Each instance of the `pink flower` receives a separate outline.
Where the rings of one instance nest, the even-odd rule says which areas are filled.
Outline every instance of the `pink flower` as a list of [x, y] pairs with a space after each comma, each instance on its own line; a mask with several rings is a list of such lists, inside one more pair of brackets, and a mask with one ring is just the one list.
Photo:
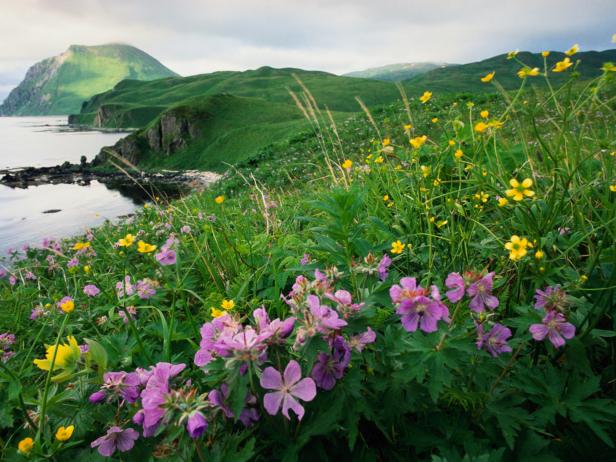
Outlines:
[[85, 295], [93, 297], [97, 296], [100, 292], [100, 289], [96, 286], [91, 284], [87, 284], [89, 285], [84, 286], [83, 291]]
[[366, 331], [357, 335], [353, 336], [349, 339], [349, 346], [359, 352], [362, 352], [366, 345], [376, 342], [376, 334], [369, 326]]
[[453, 289], [448, 291], [445, 294], [451, 303], [456, 303], [462, 299], [464, 295], [465, 291], [465, 282], [462, 276], [458, 272], [453, 272], [448, 275], [445, 281], [446, 288]]
[[473, 311], [479, 312], [483, 312], [485, 306], [493, 310], [499, 305], [499, 300], [494, 296], [491, 293], [493, 286], [493, 280], [494, 272], [490, 272], [482, 278], [470, 285], [467, 290], [467, 294], [471, 299], [469, 306]]
[[271, 415], [276, 415], [282, 407], [282, 414], [290, 421], [289, 410], [292, 410], [297, 416], [300, 421], [304, 414], [304, 407], [296, 400], [312, 401], [316, 395], [316, 386], [314, 380], [310, 378], [301, 379], [301, 369], [297, 361], [291, 360], [286, 367], [283, 376], [277, 370], [272, 367], [268, 367], [263, 372], [260, 383], [263, 388], [276, 391], [270, 393], [266, 393], [264, 397], [264, 406], [267, 412]]
[[177, 256], [175, 251], [173, 250], [166, 250], [156, 254], [155, 257], [156, 259], [161, 265], [166, 266], [175, 264], [177, 260]]
[[114, 453], [116, 449], [122, 452], [130, 451], [134, 446], [134, 442], [139, 438], [139, 433], [131, 428], [124, 430], [117, 426], [113, 426], [107, 430], [106, 435], [100, 437], [91, 443], [92, 448], [98, 447], [98, 451], [102, 457], [109, 457]]
[[314, 295], [308, 295], [307, 300], [316, 330], [320, 333], [324, 334], [328, 334], [333, 330], [339, 329], [347, 325], [347, 322], [339, 318], [338, 313], [329, 307], [324, 305], [321, 305], [318, 297]]
[[547, 336], [548, 338], [555, 348], [559, 348], [565, 344], [565, 339], [570, 339], [574, 337], [576, 329], [574, 325], [566, 321], [564, 315], [555, 311], [549, 311], [543, 319], [541, 324], [532, 324], [529, 329], [534, 340], [541, 341]]

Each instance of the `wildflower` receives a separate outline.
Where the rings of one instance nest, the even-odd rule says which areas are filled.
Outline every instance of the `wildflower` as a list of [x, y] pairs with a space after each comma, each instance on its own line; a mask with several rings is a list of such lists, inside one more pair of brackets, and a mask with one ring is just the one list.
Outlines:
[[348, 171], [349, 170], [352, 168], [353, 163], [350, 159], [346, 159], [342, 164], [342, 168]]
[[225, 198], [223, 195], [218, 195], [214, 200], [215, 203], [218, 204], [222, 204], [224, 202]]
[[489, 117], [489, 111], [487, 110], [482, 110], [480, 113], [481, 118], [486, 119]]
[[428, 291], [424, 288], [417, 285], [415, 278], [405, 277], [400, 280], [400, 285], [395, 285], [390, 288], [390, 296], [392, 300], [398, 307], [396, 312], [401, 316], [401, 322], [403, 326], [408, 332], [412, 332], [416, 331], [418, 327], [425, 332], [433, 332], [437, 330], [437, 321], [441, 319], [447, 321], [449, 312], [446, 307], [440, 300], [440, 295], [436, 286], [431, 286], [431, 293], [432, 299], [428, 297]]
[[516, 201], [522, 201], [526, 195], [526, 197], [533, 197], [536, 193], [530, 189], [532, 187], [533, 183], [532, 179], [528, 178], [519, 183], [516, 179], [511, 179], [509, 183], [513, 189], [509, 189], [505, 192], [508, 197], [512, 197]]
[[616, 192], [616, 184], [612, 184], [614, 185], [610, 185], [609, 188], [611, 192]]
[[394, 254], [401, 254], [404, 250], [406, 246], [407, 245], [403, 243], [399, 240], [396, 241], [392, 243], [391, 253]]
[[93, 297], [97, 296], [100, 292], [100, 289], [96, 286], [92, 284], [87, 284], [89, 285], [84, 286], [83, 291], [84, 294], [88, 296]]
[[167, 249], [155, 255], [156, 260], [163, 266], [167, 266], [175, 264], [177, 260], [177, 256], [174, 250]]
[[479, 80], [484, 83], [488, 83], [493, 79], [495, 75], [495, 71], [492, 72], [487, 74]]
[[187, 423], [186, 428], [188, 433], [191, 438], [195, 439], [200, 437], [204, 433], [208, 426], [207, 422], [204, 415], [199, 411], [195, 411], [190, 414]]
[[553, 72], [557, 72], [557, 73], [565, 71], [567, 69], [573, 65], [569, 57], [565, 57], [562, 61], [557, 62], [554, 68], [553, 67]]
[[388, 146], [392, 143], [391, 142], [390, 138], [384, 138], [382, 142], [383, 147], [387, 147]]
[[301, 379], [301, 369], [297, 361], [291, 360], [286, 367], [282, 376], [274, 367], [269, 367], [264, 370], [260, 380], [260, 386], [266, 389], [276, 391], [264, 394], [264, 406], [267, 412], [271, 415], [276, 415], [282, 407], [282, 414], [290, 421], [289, 410], [293, 410], [300, 422], [304, 414], [304, 407], [296, 400], [308, 401], [312, 401], [316, 395], [316, 386], [313, 378], [307, 378]]
[[35, 320], [45, 315], [45, 312], [43, 308], [39, 306], [32, 309], [29, 319], [31, 320]]
[[380, 164], [384, 162], [384, 160], [383, 156], [379, 156], [375, 159], [375, 163], [378, 164]]
[[359, 352], [362, 352], [366, 345], [376, 342], [376, 334], [369, 326], [366, 331], [358, 335], [353, 336], [350, 338], [348, 343], [351, 348]]
[[314, 326], [317, 332], [327, 335], [333, 330], [337, 330], [347, 325], [347, 322], [339, 318], [338, 313], [325, 305], [321, 305], [319, 298], [314, 295], [308, 295], [307, 301]]
[[464, 295], [465, 291], [465, 282], [462, 276], [458, 272], [453, 272], [448, 275], [445, 281], [446, 288], [452, 289], [448, 291], [445, 294], [451, 303], [456, 303], [462, 299]]
[[493, 310], [499, 305], [499, 300], [491, 294], [493, 286], [493, 282], [494, 272], [491, 272], [469, 286], [467, 290], [467, 294], [471, 299], [469, 306], [474, 312], [482, 312], [486, 306]]
[[455, 146], [456, 142], [454, 140], [450, 139], [448, 142], [448, 145], [451, 147]]
[[550, 55], [550, 51], [546, 50], [547, 51], [542, 51], [541, 54], [543, 58], [544, 56], [544, 58], [549, 56]]
[[418, 149], [422, 146], [424, 145], [427, 140], [427, 136], [425, 135], [421, 135], [423, 136], [418, 136], [411, 139], [409, 141], [413, 148]]
[[210, 312], [212, 318], [218, 318], [226, 314], [227, 314], [227, 312], [223, 310], [220, 310], [215, 307], [211, 307]]
[[77, 251], [88, 248], [91, 245], [90, 242], [77, 242], [73, 245], [72, 249]]
[[158, 286], [158, 282], [145, 278], [146, 279], [139, 280], [135, 286], [134, 286], [138, 296], [141, 300], [146, 300], [152, 297], [156, 294], [155, 286]]
[[328, 293], [325, 294], [325, 297], [337, 303], [337, 307], [338, 312], [342, 313], [346, 319], [350, 314], [360, 311], [364, 304], [365, 303], [353, 303], [351, 293], [345, 290], [337, 290], [334, 294]]
[[535, 259], [539, 261], [539, 260], [543, 259], [545, 255], [543, 251], [541, 250], [537, 250], [534, 255]]
[[535, 300], [534, 308], [538, 309], [543, 309], [546, 311], [563, 311], [568, 302], [566, 293], [557, 285], [555, 286], [548, 286], [543, 290], [537, 289], [534, 296]]
[[457, 159], [459, 159], [463, 157], [463, 151], [461, 149], [457, 149], [454, 154], [454, 157]]
[[55, 437], [58, 441], [62, 442], [66, 441], [70, 439], [74, 431], [74, 425], [69, 425], [68, 427], [60, 426], [57, 431], [55, 435]]
[[530, 244], [526, 238], [521, 238], [516, 235], [512, 235], [510, 241], [505, 244], [505, 249], [510, 251], [509, 258], [514, 261], [518, 260], [524, 257], [527, 253], [527, 248], [530, 247]]
[[474, 126], [474, 130], [479, 133], [483, 133], [484, 132], [489, 128], [488, 124], [487, 124], [483, 122], [479, 122]]
[[342, 336], [336, 336], [332, 344], [332, 351], [330, 355], [322, 352], [318, 353], [317, 360], [312, 370], [311, 375], [317, 386], [325, 390], [330, 390], [334, 387], [336, 380], [340, 380], [343, 377], [345, 369], [349, 366], [351, 355], [350, 348]]
[[121, 452], [126, 452], [132, 449], [136, 440], [139, 438], [139, 433], [130, 427], [124, 430], [118, 426], [113, 426], [108, 429], [106, 434], [97, 439], [90, 444], [91, 448], [97, 448], [100, 455], [104, 457], [111, 457], [113, 453], [117, 450]]
[[91, 268], [89, 265], [84, 265], [83, 270], [87, 275], [90, 272]]
[[55, 360], [53, 370], [60, 369], [66, 369], [73, 368], [81, 356], [81, 351], [75, 337], [71, 336], [67, 337], [69, 344], [58, 344], [57, 349], [55, 345], [47, 346], [45, 359], [36, 359], [32, 362], [40, 369], [50, 371], [52, 360], [55, 354]]
[[579, 47], [580, 48], [578, 44], [574, 44], [573, 46], [566, 51], [565, 50], [565, 54], [568, 56], [571, 56], [575, 54], [579, 51]]
[[508, 203], [508, 199], [501, 197], [499, 197], [498, 200], [498, 205], [499, 207], [503, 207], [507, 205]]
[[519, 51], [519, 50], [515, 49], [517, 50], [508, 52], [507, 57], [508, 60], [510, 60], [514, 58], [518, 55]]
[[428, 102], [431, 98], [432, 96], [432, 92], [428, 91], [425, 91], [421, 97], [419, 98], [422, 104], [424, 104]]
[[149, 244], [141, 240], [139, 240], [137, 244], [137, 249], [139, 253], [150, 253], [156, 250], [157, 247], [155, 245]]
[[185, 225], [180, 228], [180, 232], [183, 234], [189, 234], [191, 231], [191, 227], [187, 225]]
[[432, 123], [437, 123], [439, 120], [439, 118], [437, 117], [433, 117], [431, 120]]
[[534, 324], [529, 327], [529, 330], [534, 340], [541, 341], [547, 336], [548, 338], [555, 348], [559, 348], [565, 344], [565, 339], [569, 340], [575, 336], [575, 326], [567, 321], [563, 314], [553, 311], [549, 311], [543, 319], [541, 324]]
[[403, 127], [405, 134], [411, 133], [410, 132], [412, 128], [413, 128], [411, 124], [405, 124]]
[[132, 245], [133, 244], [135, 240], [135, 236], [131, 234], [127, 234], [124, 238], [119, 239], [118, 243], [116, 244], [120, 247], [128, 247]]
[[67, 268], [73, 268], [79, 265], [79, 262], [78, 258], [73, 258], [69, 260], [67, 264]]
[[379, 262], [378, 266], [377, 271], [379, 275], [379, 280], [384, 281], [387, 279], [389, 266], [391, 265], [392, 261], [392, 259], [386, 254], [385, 253]]
[[18, 446], [18, 450], [20, 454], [25, 455], [29, 454], [32, 450], [34, 446], [34, 441], [31, 437], [27, 437], [19, 441]]
[[143, 424], [144, 436], [152, 436], [165, 416], [166, 412], [164, 405], [168, 402], [168, 398], [170, 394], [170, 379], [176, 376], [185, 368], [185, 364], [174, 364], [163, 362], [158, 362], [152, 369], [151, 374], [144, 389], [141, 394], [141, 400], [143, 408]]
[[497, 357], [499, 354], [513, 351], [506, 341], [511, 337], [512, 334], [510, 329], [496, 322], [488, 333], [484, 333], [483, 325], [479, 325], [477, 328], [478, 338], [476, 344], [478, 349], [485, 348], [493, 357]]
[[516, 72], [519, 78], [523, 79], [530, 76], [538, 76], [539, 74], [539, 68], [537, 67], [533, 68], [525, 67]]
[[482, 192], [484, 191], [479, 191], [478, 193], [474, 194], [474, 197], [478, 202], [487, 203], [490, 196], [489, 195], [489, 194]]
[[272, 321], [269, 320], [269, 316], [264, 308], [259, 308], [253, 311], [253, 316], [257, 322], [258, 331], [260, 335], [262, 334], [267, 337], [268, 343], [275, 343], [287, 337], [292, 333], [296, 319], [294, 317], [290, 317], [282, 321], [278, 318], [277, 318]]
[[309, 253], [304, 253], [304, 254], [301, 260], [300, 261], [300, 265], [304, 266], [310, 263], [311, 259], [311, 257]]
[[74, 310], [75, 306], [73, 299], [71, 297], [65, 296], [58, 302], [58, 306], [62, 311], [66, 313], [70, 313]]
[[230, 310], [234, 308], [235, 306], [235, 302], [232, 300], [225, 300], [227, 299], [223, 300], [221, 304], [221, 308], [225, 310]]

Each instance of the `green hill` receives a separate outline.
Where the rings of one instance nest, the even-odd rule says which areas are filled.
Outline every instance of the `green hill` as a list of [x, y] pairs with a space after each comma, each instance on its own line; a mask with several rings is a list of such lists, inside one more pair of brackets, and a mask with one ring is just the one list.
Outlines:
[[31, 115], [68, 114], [78, 112], [83, 102], [94, 95], [109, 90], [123, 79], [146, 80], [153, 80], [177, 75], [148, 54], [132, 46], [120, 44], [109, 44], [97, 46], [89, 46], [73, 45], [60, 55], [46, 59], [32, 66], [28, 71], [24, 79], [8, 96], [0, 108], [0, 115]]
[[[507, 54], [500, 55], [477, 62], [437, 69], [413, 77], [403, 82], [405, 86], [410, 91], [414, 90], [419, 91], [425, 88], [434, 91], [457, 93], [458, 92], [493, 92], [494, 88], [481, 82], [480, 78], [490, 72], [495, 71], [495, 79], [506, 89], [513, 89], [519, 87], [520, 79], [517, 75], [517, 71], [523, 67], [522, 63], [532, 68], [537, 66], [543, 73], [544, 69], [544, 59], [539, 53], [521, 52], [513, 59], [507, 59]], [[572, 57], [573, 62], [580, 61], [577, 70], [582, 78], [591, 78], [600, 74], [602, 65], [607, 61], [616, 62], [616, 49], [611, 50], [580, 52]], [[551, 52], [546, 61], [548, 70], [552, 69], [557, 61], [561, 61], [566, 55], [561, 52]], [[565, 81], [568, 73], [558, 74], [550, 71], [550, 79], [553, 85], [557, 85]], [[537, 77], [532, 79], [532, 83], [536, 85], [544, 85], [544, 79]]]
[[453, 65], [451, 64], [435, 62], [419, 62], [417, 63], [400, 63], [387, 65], [343, 74], [343, 76], [369, 79], [387, 81], [402, 81], [435, 69], [444, 68]]

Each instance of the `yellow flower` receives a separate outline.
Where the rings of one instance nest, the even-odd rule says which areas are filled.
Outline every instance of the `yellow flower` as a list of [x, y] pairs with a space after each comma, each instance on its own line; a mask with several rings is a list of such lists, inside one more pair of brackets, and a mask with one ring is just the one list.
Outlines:
[[389, 146], [391, 143], [391, 142], [390, 138], [384, 138], [382, 142], [383, 147]]
[[49, 371], [51, 367], [52, 360], [55, 352], [56, 357], [53, 370], [70, 368], [75, 365], [81, 356], [81, 351], [75, 337], [71, 336], [67, 336], [69, 344], [58, 344], [56, 353], [56, 346], [54, 345], [47, 346], [45, 359], [35, 359], [33, 362], [39, 369]]
[[507, 57], [508, 60], [510, 60], [517, 56], [519, 52], [519, 50], [515, 49], [517, 50], [508, 52]]
[[83, 268], [83, 270], [86, 274], [90, 272], [91, 268], [89, 265], [85, 265]]
[[437, 123], [439, 121], [438, 117], [435, 117], [431, 119], [432, 124], [433, 123]]
[[118, 246], [123, 247], [127, 247], [131, 246], [134, 242], [135, 240], [135, 236], [131, 234], [127, 234], [124, 238], [119, 239], [118, 243]]
[[495, 75], [495, 71], [492, 72], [487, 74], [479, 80], [484, 83], [488, 83], [493, 79]]
[[461, 149], [457, 149], [454, 154], [454, 157], [457, 159], [459, 159], [463, 157], [463, 151]]
[[420, 165], [420, 169], [422, 173], [422, 174], [424, 177], [428, 177], [430, 174], [430, 168], [431, 167], [422, 165], [421, 167]]
[[536, 260], [540, 260], [544, 258], [545, 255], [543, 251], [541, 250], [537, 250], [534, 255], [534, 256]]
[[567, 56], [571, 56], [575, 54], [579, 51], [579, 47], [580, 48], [578, 44], [574, 44], [571, 48], [564, 52]]
[[498, 199], [498, 205], [499, 207], [503, 207], [507, 205], [508, 203], [508, 199], [502, 197]]
[[448, 145], [451, 147], [455, 146], [456, 142], [452, 139], [451, 138], [448, 142]]
[[518, 77], [523, 79], [529, 76], [535, 76], [539, 75], [539, 68], [537, 67], [534, 68], [524, 67], [517, 72]]
[[382, 156], [378, 156], [375, 160], [375, 163], [380, 164], [384, 162], [384, 158]]
[[511, 179], [510, 182], [512, 189], [509, 189], [505, 192], [508, 197], [512, 197], [516, 201], [522, 201], [526, 195], [526, 197], [531, 197], [535, 195], [534, 191], [530, 189], [533, 185], [533, 181], [529, 178], [520, 183], [515, 179]]
[[487, 119], [489, 116], [489, 111], [487, 110], [483, 110], [480, 113], [480, 115], [483, 119]]
[[403, 243], [399, 240], [392, 243], [391, 253], [394, 254], [401, 254], [404, 250], [406, 246], [407, 245]]
[[490, 128], [501, 129], [504, 124], [504, 122], [493, 120], [488, 123], [488, 127]]
[[427, 136], [426, 135], [422, 135], [411, 139], [409, 141], [413, 148], [418, 149], [422, 146], [424, 145], [427, 140]]
[[215, 203], [218, 204], [222, 204], [224, 202], [225, 198], [223, 195], [218, 195], [214, 200]]
[[547, 51], [542, 51], [541, 54], [543, 57], [548, 57], [550, 55], [550, 51], [546, 50]]
[[605, 62], [601, 69], [602, 70], [605, 72], [616, 72], [616, 65], [613, 64], [615, 63], [609, 62]]
[[55, 436], [57, 440], [62, 442], [66, 441], [70, 439], [74, 431], [74, 425], [69, 425], [68, 427], [60, 426], [57, 431], [55, 435]]
[[73, 247], [73, 250], [82, 250], [82, 249], [90, 247], [90, 242], [76, 242]]
[[428, 102], [431, 98], [432, 96], [432, 92], [428, 91], [425, 91], [421, 97], [419, 98], [422, 104], [424, 104]]
[[565, 57], [562, 61], [557, 62], [553, 70], [553, 72], [562, 72], [567, 69], [573, 65], [569, 57]]
[[510, 240], [510, 241], [505, 244], [505, 249], [510, 251], [509, 258], [514, 261], [518, 260], [524, 257], [527, 253], [527, 248], [531, 246], [526, 238], [521, 238], [517, 235], [513, 235]]
[[211, 315], [213, 318], [217, 318], [227, 314], [227, 312], [223, 310], [220, 310], [214, 307], [211, 307]]
[[581, 275], [579, 279], [582, 284], [588, 281], [588, 276], [584, 275]]
[[33, 438], [27, 437], [18, 442], [18, 452], [24, 455], [28, 454], [32, 451], [34, 444]]
[[438, 222], [437, 221], [436, 225], [439, 229], [447, 225], [448, 221], [446, 220], [442, 220]]
[[70, 313], [74, 311], [75, 305], [73, 299], [69, 299], [59, 305], [62, 311], [66, 313]]
[[152, 252], [156, 250], [157, 246], [150, 244], [147, 243], [141, 240], [137, 242], [137, 249], [139, 253], [148, 253]]
[[352, 168], [353, 162], [349, 159], [347, 159], [343, 162], [342, 167], [342, 168], [348, 170]]
[[487, 124], [483, 122], [479, 122], [475, 125], [474, 129], [476, 132], [481, 133], [485, 132], [489, 127], [488, 124]]
[[435, 178], [437, 179], [433, 180], [433, 186], [435, 186], [435, 187], [440, 185], [441, 183], [441, 182], [440, 178]]
[[609, 186], [610, 191], [612, 192], [616, 192], [616, 184], [613, 184]]
[[389, 195], [384, 195], [383, 197], [383, 201], [388, 202], [390, 199]]
[[410, 124], [406, 124], [403, 126], [405, 134], [409, 134], [412, 128], [412, 125]]
[[227, 299], [223, 300], [221, 304], [221, 308], [225, 310], [230, 310], [234, 308], [235, 306], [235, 304], [233, 300], [225, 300]]
[[488, 200], [490, 196], [482, 191], [480, 191], [474, 195], [474, 198], [481, 202], [486, 203], [487, 203]]

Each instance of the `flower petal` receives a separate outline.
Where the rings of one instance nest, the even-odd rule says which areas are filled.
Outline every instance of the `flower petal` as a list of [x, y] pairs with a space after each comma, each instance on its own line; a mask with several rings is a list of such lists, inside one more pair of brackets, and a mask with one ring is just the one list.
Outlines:
[[284, 372], [284, 384], [288, 387], [290, 387], [301, 379], [301, 368], [297, 362], [291, 359], [287, 365]]
[[268, 389], [277, 390], [281, 389], [283, 385], [282, 380], [281, 374], [277, 370], [272, 367], [267, 367], [263, 372], [260, 380], [260, 384], [262, 388]]
[[297, 416], [298, 420], [302, 421], [301, 420], [304, 414], [304, 409], [302, 405], [290, 395], [286, 394], [284, 397], [282, 405], [282, 414], [290, 420], [290, 417], [288, 411], [292, 409]]
[[286, 394], [282, 392], [274, 392], [272, 393], [268, 393], [264, 395], [263, 404], [266, 411], [271, 415], [276, 415], [280, 408], [282, 401]]
[[310, 378], [304, 378], [292, 387], [289, 391], [292, 395], [304, 401], [309, 401], [313, 400], [316, 395], [316, 386], [314, 380]]

